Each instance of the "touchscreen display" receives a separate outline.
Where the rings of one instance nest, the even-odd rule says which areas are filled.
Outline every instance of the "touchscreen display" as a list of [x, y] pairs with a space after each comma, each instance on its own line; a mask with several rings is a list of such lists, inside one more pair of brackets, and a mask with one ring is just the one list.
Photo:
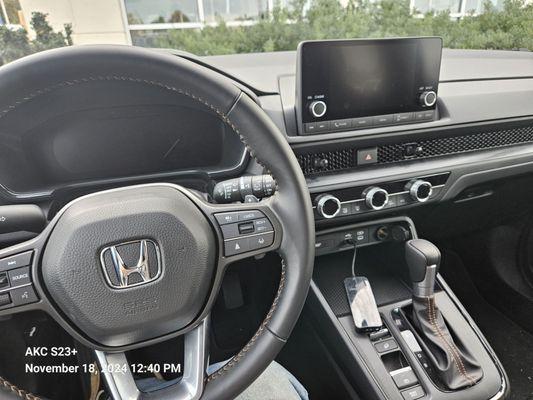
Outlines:
[[[337, 120], [352, 118], [394, 114], [433, 108], [423, 105], [420, 100], [421, 93], [437, 90], [439, 76], [442, 44], [440, 38], [409, 38], [405, 39], [391, 39], [305, 42], [300, 46], [299, 55], [299, 97], [303, 122], [310, 122], [320, 120]], [[309, 107], [316, 101], [324, 101], [325, 107], [319, 109], [315, 108], [315, 114]], [[324, 115], [318, 116], [325, 109]]]

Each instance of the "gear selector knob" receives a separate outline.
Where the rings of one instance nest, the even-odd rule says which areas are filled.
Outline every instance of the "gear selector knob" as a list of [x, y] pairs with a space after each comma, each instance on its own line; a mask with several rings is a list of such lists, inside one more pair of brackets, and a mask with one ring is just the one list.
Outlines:
[[438, 248], [429, 241], [421, 239], [414, 239], [406, 242], [405, 251], [406, 262], [408, 266], [413, 289], [414, 296], [419, 297], [429, 297], [433, 295], [436, 276], [440, 264], [441, 254]]

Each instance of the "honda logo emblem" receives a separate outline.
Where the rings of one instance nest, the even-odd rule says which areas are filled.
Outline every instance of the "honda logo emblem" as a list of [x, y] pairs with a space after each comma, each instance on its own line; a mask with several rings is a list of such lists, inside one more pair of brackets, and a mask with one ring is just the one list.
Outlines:
[[160, 252], [156, 243], [152, 240], [144, 239], [115, 245], [104, 248], [101, 253], [101, 263], [106, 280], [111, 287], [121, 289], [145, 284], [155, 280], [160, 276], [161, 272]]

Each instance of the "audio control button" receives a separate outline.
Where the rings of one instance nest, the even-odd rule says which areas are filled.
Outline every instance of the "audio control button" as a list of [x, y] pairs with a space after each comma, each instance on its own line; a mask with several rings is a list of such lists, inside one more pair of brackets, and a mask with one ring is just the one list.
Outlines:
[[373, 118], [371, 117], [364, 117], [360, 118], [356, 118], [352, 119], [352, 127], [355, 129], [362, 129], [371, 127], [373, 124]]
[[437, 95], [435, 91], [425, 91], [420, 94], [419, 101], [422, 106], [429, 107], [433, 106], [436, 103], [437, 99]]
[[310, 104], [309, 109], [312, 116], [316, 118], [320, 118], [320, 117], [324, 116], [327, 110], [327, 106], [325, 102], [320, 100], [318, 101], [314, 101]]
[[374, 126], [378, 126], [389, 125], [393, 123], [393, 119], [394, 115], [392, 114], [388, 114], [390, 115], [386, 115], [374, 116], [373, 119], [373, 124]]

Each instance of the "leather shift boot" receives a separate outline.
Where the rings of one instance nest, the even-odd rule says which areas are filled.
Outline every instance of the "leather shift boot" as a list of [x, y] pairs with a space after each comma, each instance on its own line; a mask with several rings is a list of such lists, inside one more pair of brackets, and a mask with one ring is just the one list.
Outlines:
[[475, 359], [461, 343], [455, 342], [444, 320], [440, 311], [436, 306], [434, 296], [421, 298], [413, 297], [413, 322], [426, 346], [429, 353], [428, 356], [441, 379], [443, 384], [450, 390], [457, 390], [472, 386], [483, 377], [482, 369]]

